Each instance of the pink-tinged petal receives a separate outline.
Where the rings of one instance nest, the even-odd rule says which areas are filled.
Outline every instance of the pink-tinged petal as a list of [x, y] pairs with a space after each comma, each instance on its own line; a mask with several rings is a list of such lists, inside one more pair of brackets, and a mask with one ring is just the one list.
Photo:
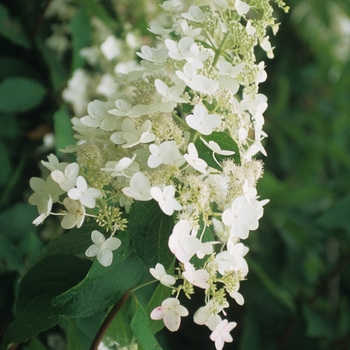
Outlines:
[[155, 320], [159, 320], [163, 319], [164, 315], [164, 308], [162, 306], [158, 306], [160, 307], [155, 308], [151, 313], [150, 315], [151, 319]]

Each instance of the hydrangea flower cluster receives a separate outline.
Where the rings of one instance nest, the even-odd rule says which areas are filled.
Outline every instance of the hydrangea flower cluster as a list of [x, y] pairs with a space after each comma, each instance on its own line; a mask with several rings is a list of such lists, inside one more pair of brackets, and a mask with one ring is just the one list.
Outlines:
[[[113, 93], [107, 101], [95, 100], [88, 104], [86, 116], [71, 119], [78, 145], [67, 147], [65, 151], [76, 153], [76, 163], [60, 163], [53, 154], [43, 165], [51, 172], [47, 179], [32, 178], [30, 184], [34, 192], [28, 201], [38, 207], [39, 216], [33, 222], [39, 225], [51, 214], [64, 216], [60, 226], [66, 229], [82, 226], [88, 216], [92, 218], [111, 236], [106, 239], [102, 232], [92, 231], [92, 245], [85, 251], [88, 257], [96, 256], [102, 266], [110, 266], [113, 258], [112, 250], [117, 250], [122, 243], [115, 236], [128, 226], [128, 214], [135, 201], [157, 201], [163, 214], [174, 217], [175, 223], [168, 241], [169, 250], [179, 261], [175, 276], [167, 273], [163, 265], [158, 264], [149, 271], [154, 278], [173, 290], [173, 296], [164, 300], [150, 315], [153, 320], [162, 319], [169, 331], [177, 331], [182, 318], [188, 315], [187, 309], [180, 304], [179, 296], [182, 292], [189, 298], [196, 288], [204, 290], [204, 305], [194, 314], [194, 322], [208, 327], [217, 350], [221, 350], [226, 342], [232, 342], [230, 332], [237, 324], [222, 318], [231, 298], [241, 305], [245, 300], [239, 292], [240, 282], [246, 278], [249, 268], [244, 258], [249, 250], [241, 241], [248, 237], [250, 231], [257, 229], [267, 200], [259, 200], [256, 189], [257, 180], [263, 175], [263, 163], [253, 157], [259, 153], [266, 154], [262, 141], [267, 136], [263, 129], [267, 98], [258, 91], [259, 84], [266, 81], [265, 62], [256, 62], [255, 47], [259, 45], [269, 58], [274, 56], [267, 32], [269, 26], [275, 33], [279, 27], [272, 16], [273, 10], [269, 0], [215, 0], [208, 5], [186, 7], [177, 1], [165, 1], [161, 6], [173, 23], [169, 28], [154, 24], [149, 30], [157, 35], [158, 43], [156, 47], [142, 46], [138, 55], [141, 59], [139, 68], [127, 74], [118, 74], [117, 82], [126, 86], [124, 94]], [[52, 207], [56, 202], [65, 208], [58, 213], [52, 213]], [[282, 0], [275, 0], [278, 6], [288, 10]]]

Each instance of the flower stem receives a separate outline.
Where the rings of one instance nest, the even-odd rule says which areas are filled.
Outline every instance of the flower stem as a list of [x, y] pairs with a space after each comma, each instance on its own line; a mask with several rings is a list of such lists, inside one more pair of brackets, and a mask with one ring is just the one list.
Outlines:
[[215, 55], [213, 61], [213, 67], [215, 67], [217, 63], [219, 58], [223, 51], [223, 48], [229, 36], [230, 32], [228, 31], [227, 31], [218, 49], [216, 50]]
[[98, 331], [91, 345], [90, 350], [97, 350], [106, 332], [119, 311], [128, 298], [130, 294], [130, 291], [127, 291], [123, 296], [113, 307], [108, 314]]

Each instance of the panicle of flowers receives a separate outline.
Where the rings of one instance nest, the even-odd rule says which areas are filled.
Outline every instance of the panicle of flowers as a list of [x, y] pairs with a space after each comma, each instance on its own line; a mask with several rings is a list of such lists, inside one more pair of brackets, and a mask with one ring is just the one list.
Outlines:
[[[153, 277], [172, 290], [175, 296], [166, 299], [151, 314], [151, 319], [162, 319], [169, 331], [176, 331], [188, 311], [180, 303], [179, 296], [182, 292], [189, 298], [198, 288], [204, 291], [204, 305], [194, 314], [194, 322], [208, 327], [217, 350], [221, 350], [226, 342], [233, 341], [229, 333], [237, 324], [222, 318], [232, 298], [241, 306], [245, 300], [239, 292], [240, 282], [247, 278], [248, 266], [245, 257], [249, 249], [242, 243], [259, 225], [267, 200], [259, 200], [255, 185], [263, 172], [262, 162], [253, 157], [259, 153], [266, 154], [262, 141], [268, 136], [263, 130], [267, 98], [259, 92], [259, 84], [266, 80], [265, 62], [256, 62], [255, 49], [259, 44], [269, 58], [273, 57], [273, 49], [269, 41], [268, 28], [277, 29], [270, 0], [213, 0], [211, 5], [186, 5], [176, 1], [166, 1], [161, 4], [170, 26], [153, 23], [149, 30], [157, 35], [158, 43], [153, 47], [143, 45], [137, 53], [141, 60], [138, 69], [118, 75], [117, 82], [125, 87], [123, 93], [113, 92], [106, 101], [96, 100], [88, 104], [86, 117], [73, 118], [73, 129], [79, 142], [73, 149], [77, 156], [77, 163], [61, 164], [52, 154], [44, 165], [51, 172], [46, 181], [32, 178], [31, 187], [35, 191], [28, 201], [38, 207], [39, 217], [34, 221], [37, 225], [52, 213], [53, 203], [62, 203], [66, 209], [56, 214], [63, 215], [62, 226], [68, 228], [82, 225], [86, 216], [90, 216], [112, 236], [107, 239], [98, 231], [92, 231], [93, 245], [85, 252], [88, 257], [96, 256], [103, 266], [111, 265], [113, 258], [111, 251], [117, 249], [121, 243], [114, 235], [126, 227], [129, 210], [135, 201], [157, 201], [164, 215], [173, 216], [176, 221], [168, 242], [169, 249], [179, 263], [175, 276], [167, 274], [163, 265], [159, 264], [149, 271]], [[117, 39], [108, 37], [100, 49], [118, 47]], [[283, 1], [276, 0], [277, 5], [287, 10]]]

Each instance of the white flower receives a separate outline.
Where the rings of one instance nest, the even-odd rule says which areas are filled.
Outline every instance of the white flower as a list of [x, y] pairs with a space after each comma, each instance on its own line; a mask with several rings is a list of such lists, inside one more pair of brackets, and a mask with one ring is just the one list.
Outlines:
[[232, 155], [236, 152], [233, 151], [225, 150], [221, 150], [220, 146], [214, 141], [211, 140], [208, 142], [201, 137], [200, 138], [205, 145], [213, 151], [213, 153], [215, 153], [221, 155], [227, 156]]
[[162, 112], [171, 112], [175, 107], [177, 102], [178, 103], [186, 103], [187, 101], [183, 98], [180, 97], [184, 90], [184, 84], [176, 85], [173, 86], [169, 88], [164, 82], [159, 79], [155, 79], [155, 85], [158, 92], [162, 97], [162, 102], [159, 110]]
[[85, 255], [88, 257], [92, 257], [97, 255], [97, 259], [100, 263], [102, 265], [106, 267], [111, 265], [113, 259], [113, 255], [112, 251], [118, 249], [121, 244], [121, 240], [115, 237], [111, 237], [106, 240], [103, 234], [96, 230], [94, 230], [91, 235], [91, 238], [94, 244], [92, 245], [86, 250]]
[[229, 295], [236, 301], [238, 305], [243, 305], [244, 303], [244, 299], [243, 295], [238, 292], [240, 285], [238, 281], [236, 285], [234, 288], [234, 289], [229, 291]]
[[174, 284], [175, 284], [176, 281], [174, 277], [170, 275], [167, 274], [163, 265], [159, 263], [157, 263], [155, 267], [156, 268], [150, 268], [150, 272], [154, 278], [158, 280], [164, 285], [168, 287], [169, 287]]
[[159, 48], [159, 49], [152, 48], [146, 45], [141, 46], [141, 52], [137, 52], [136, 54], [140, 57], [147, 61], [150, 61], [156, 64], [162, 64], [166, 62], [168, 55], [168, 50], [163, 48]]
[[179, 261], [184, 263], [189, 261], [194, 254], [201, 248], [201, 243], [199, 239], [194, 236], [190, 234], [192, 229], [190, 224], [188, 220], [180, 220], [174, 227], [172, 233], [169, 238], [168, 244], [169, 248]]
[[242, 274], [247, 275], [249, 270], [248, 265], [244, 257], [248, 252], [249, 248], [243, 245], [243, 243], [235, 243], [231, 240], [229, 240], [227, 244], [229, 254], [230, 253], [232, 257], [233, 255], [235, 262], [235, 266], [234, 264], [233, 268], [236, 272], [240, 271]]
[[236, 264], [236, 262], [234, 256], [232, 255], [227, 251], [223, 251], [216, 255], [215, 260], [218, 265], [218, 270], [221, 275], [223, 275], [227, 272], [233, 271]]
[[175, 60], [182, 60], [187, 59], [191, 57], [195, 57], [193, 52], [191, 52], [191, 47], [194, 43], [194, 42], [193, 38], [189, 37], [182, 37], [178, 43], [175, 41], [170, 39], [166, 39], [165, 42], [166, 47], [169, 49], [168, 55]]
[[260, 43], [260, 45], [267, 54], [267, 57], [271, 59], [274, 57], [273, 51], [273, 47], [272, 47], [268, 36], [266, 36]]
[[184, 265], [185, 269], [183, 273], [182, 274], [186, 279], [187, 281], [196, 286], [205, 289], [209, 288], [208, 280], [209, 278], [209, 273], [205, 270], [203, 269], [195, 270], [194, 266], [190, 263], [185, 261]]
[[194, 144], [192, 143], [191, 142], [188, 146], [188, 154], [185, 154], [184, 157], [185, 159], [193, 168], [202, 173], [205, 174], [207, 173], [207, 169], [206, 169], [208, 165], [207, 164], [204, 160], [198, 157], [198, 152]]
[[108, 112], [116, 116], [127, 116], [131, 118], [136, 118], [146, 114], [149, 112], [149, 106], [145, 105], [138, 105], [132, 106], [129, 102], [122, 99], [117, 99], [115, 102], [115, 109], [110, 109]]
[[110, 136], [111, 141], [116, 144], [123, 144], [122, 148], [129, 148], [134, 146], [140, 143], [148, 143], [154, 141], [155, 137], [154, 133], [150, 133], [151, 127], [152, 125], [150, 120], [146, 120], [139, 129], [135, 129], [135, 123], [130, 119], [128, 118], [123, 121], [122, 126], [122, 131], [115, 133]]
[[148, 179], [143, 173], [139, 172], [136, 172], [132, 177], [130, 181], [130, 187], [126, 187], [122, 189], [122, 191], [126, 196], [134, 198], [136, 200], [143, 201], [147, 201], [153, 198], [152, 197], [150, 193], [150, 191], [151, 187]]
[[41, 201], [47, 202], [48, 198], [51, 197], [53, 203], [57, 202], [61, 194], [65, 191], [61, 189], [57, 183], [52, 180], [51, 176], [46, 177], [46, 181], [40, 178], [34, 177], [30, 179], [30, 186], [34, 193], [29, 197], [28, 202], [32, 205], [38, 205], [39, 207]]
[[242, 16], [248, 13], [249, 9], [249, 5], [246, 3], [240, 0], [236, 0], [235, 2], [235, 6], [237, 13], [241, 16]]
[[106, 39], [101, 45], [100, 48], [103, 54], [108, 61], [118, 57], [120, 54], [122, 50], [121, 45], [122, 47], [122, 41], [118, 39], [114, 36], [113, 35], [109, 35]]
[[163, 319], [164, 324], [169, 330], [173, 332], [178, 330], [180, 326], [181, 321], [181, 317], [188, 316], [188, 310], [184, 306], [180, 305], [180, 302], [175, 298], [166, 298], [162, 303], [162, 305], [154, 309], [151, 313], [150, 317], [154, 320], [159, 320]]
[[194, 315], [194, 322], [199, 325], [205, 325], [212, 331], [214, 331], [217, 326], [221, 321], [222, 320], [218, 313], [223, 312], [226, 316], [226, 313], [222, 310], [225, 308], [229, 307], [229, 303], [226, 301], [221, 305], [212, 299], [207, 302], [205, 306], [199, 308]]
[[151, 168], [157, 168], [160, 164], [173, 165], [181, 166], [185, 162], [183, 158], [175, 141], [166, 141], [158, 146], [152, 143], [149, 147], [151, 154], [148, 159], [147, 165]]
[[187, 84], [190, 88], [194, 90], [205, 94], [212, 95], [216, 91], [217, 91], [220, 86], [219, 81], [213, 80], [201, 74], [197, 74], [197, 70], [192, 63], [187, 62], [184, 67], [182, 71], [176, 71], [177, 76]]
[[153, 187], [149, 190], [152, 196], [158, 203], [161, 209], [165, 214], [171, 216], [174, 212], [174, 210], [181, 210], [182, 208], [181, 204], [174, 198], [175, 194], [175, 187], [171, 185], [168, 186], [167, 186], [162, 190], [158, 187]]
[[205, 21], [209, 14], [209, 12], [203, 12], [198, 6], [194, 5], [192, 5], [189, 9], [187, 13], [183, 13], [180, 15], [186, 19], [195, 22], [200, 23]]
[[249, 36], [256, 34], [254, 33], [256, 33], [256, 29], [253, 25], [252, 27], [251, 20], [249, 20], [247, 21], [246, 30]]
[[214, 114], [208, 114], [208, 111], [205, 106], [201, 105], [202, 104], [197, 104], [193, 110], [193, 114], [187, 115], [186, 120], [187, 124], [193, 129], [196, 130], [202, 134], [206, 135], [210, 135], [214, 129], [218, 127], [221, 121], [221, 116]]
[[222, 350], [225, 342], [229, 343], [233, 341], [232, 337], [229, 333], [232, 329], [236, 327], [237, 323], [236, 322], [232, 322], [228, 323], [229, 322], [225, 319], [220, 322], [210, 336], [210, 339], [215, 342], [215, 344], [216, 350]]
[[76, 188], [73, 188], [68, 191], [68, 197], [74, 200], [79, 200], [83, 205], [89, 208], [94, 208], [96, 204], [95, 199], [102, 195], [101, 194], [100, 190], [93, 188], [88, 188], [87, 182], [86, 181], [82, 176], [78, 176], [77, 180], [76, 181]]
[[78, 163], [72, 163], [68, 165], [67, 165], [64, 170], [64, 174], [62, 171], [58, 170], [54, 170], [51, 174], [52, 179], [65, 191], [68, 191], [74, 187], [76, 183], [77, 178], [79, 174], [79, 167]]
[[[136, 153], [132, 158], [124, 157], [117, 162], [113, 161], [110, 161], [106, 163], [105, 168], [101, 168], [102, 171], [111, 172], [111, 176], [115, 177], [118, 176], [125, 176], [126, 174], [123, 172], [129, 169], [132, 174], [133, 174], [139, 170], [139, 167], [137, 163], [133, 163], [136, 157]], [[130, 175], [128, 174], [127, 174], [128, 177]]]
[[80, 119], [83, 124], [93, 128], [100, 128], [106, 131], [111, 131], [115, 129], [119, 125], [119, 121], [120, 117], [114, 115], [110, 115], [108, 111], [112, 105], [110, 102], [104, 102], [97, 100], [93, 100], [95, 101], [90, 102], [87, 107], [89, 115], [85, 116]]
[[43, 223], [47, 216], [48, 217], [49, 216], [52, 208], [52, 200], [51, 196], [47, 195], [49, 196], [45, 199], [44, 198], [38, 203], [38, 207], [37, 207], [39, 215], [32, 223], [37, 226], [38, 225]]
[[66, 229], [70, 229], [74, 227], [75, 226], [79, 229], [82, 225], [84, 220], [85, 214], [85, 209], [81, 202], [80, 201], [76, 201], [69, 198], [64, 198], [63, 203], [68, 212], [64, 217], [61, 223], [62, 228]]
[[60, 170], [63, 171], [68, 164], [69, 163], [63, 162], [60, 163], [58, 159], [54, 154], [50, 154], [47, 158], [48, 158], [48, 162], [42, 161], [41, 162], [42, 165], [52, 172], [52, 171], [56, 170]]
[[242, 239], [246, 239], [249, 234], [249, 230], [256, 230], [259, 224], [258, 221], [263, 215], [263, 204], [256, 200], [253, 200], [250, 205], [244, 196], [238, 196], [233, 202], [230, 209], [225, 210], [222, 216], [222, 220], [225, 225], [231, 227], [230, 230], [231, 238], [236, 236]]

